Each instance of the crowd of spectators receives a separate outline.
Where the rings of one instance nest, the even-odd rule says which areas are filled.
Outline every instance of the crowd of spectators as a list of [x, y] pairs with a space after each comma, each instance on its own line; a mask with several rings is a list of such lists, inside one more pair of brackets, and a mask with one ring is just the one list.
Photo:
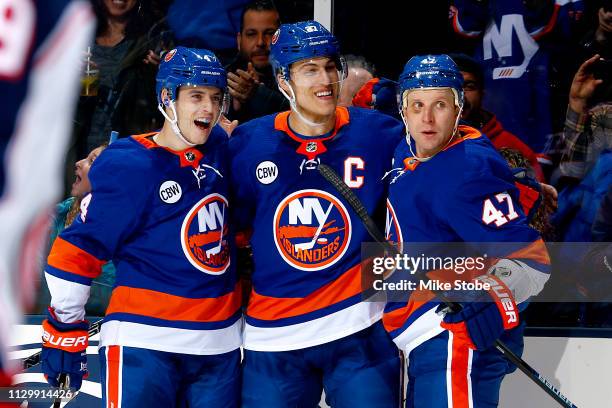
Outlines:
[[[465, 104], [461, 120], [485, 133], [513, 166], [522, 168], [541, 183], [544, 204], [538, 215], [539, 225], [548, 241], [610, 242], [612, 225], [612, 0], [599, 0], [588, 3], [580, 1], [531, 0], [485, 1], [456, 0], [451, 2], [448, 25], [456, 34], [458, 42], [469, 41], [473, 50], [470, 56], [464, 53], [467, 47], [446, 50], [458, 65], [464, 76]], [[73, 147], [67, 161], [71, 163], [107, 142], [111, 130], [119, 132], [120, 137], [154, 131], [162, 124], [155, 96], [155, 77], [160, 58], [176, 44], [212, 49], [226, 65], [231, 105], [224, 121], [227, 130], [255, 118], [289, 109], [289, 103], [277, 87], [268, 57], [273, 35], [281, 22], [288, 22], [272, 0], [195, 1], [191, 0], [92, 0], [98, 22], [95, 39], [84, 58], [99, 71], [99, 87], [95, 95], [81, 95], [74, 123]], [[397, 117], [396, 82], [380, 75], [372, 62], [362, 55], [346, 55], [349, 76], [343, 85], [340, 104], [380, 110]], [[612, 248], [605, 244], [586, 255], [591, 269], [611, 274]], [[73, 192], [73, 198], [58, 207], [68, 215], [63, 225], [67, 225], [79, 196]], [[588, 317], [581, 316], [579, 324], [589, 324]], [[600, 321], [596, 324], [612, 326], [612, 320]], [[416, 37], [405, 41], [420, 41]], [[406, 61], [396, 61], [399, 67]]]

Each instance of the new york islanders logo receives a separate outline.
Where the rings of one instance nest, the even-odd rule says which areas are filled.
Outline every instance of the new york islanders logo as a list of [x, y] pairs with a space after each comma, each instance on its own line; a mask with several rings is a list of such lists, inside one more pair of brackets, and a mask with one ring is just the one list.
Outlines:
[[215, 193], [207, 196], [194, 205], [185, 218], [181, 230], [181, 244], [185, 255], [191, 264], [199, 270], [206, 273], [216, 275], [224, 273], [230, 264], [230, 251], [228, 243], [228, 200], [221, 195]]
[[387, 198], [386, 207], [387, 207], [385, 229], [385, 236], [386, 240], [393, 244], [401, 253], [403, 249], [403, 239], [401, 229], [394, 209], [389, 200]]
[[307, 189], [295, 192], [284, 199], [278, 206], [274, 214], [273, 232], [277, 249], [284, 260], [290, 265], [298, 269], [306, 271], [316, 271], [329, 267], [338, 261], [347, 250], [351, 236], [351, 222], [347, 211], [343, 204], [334, 196], [322, 190]]

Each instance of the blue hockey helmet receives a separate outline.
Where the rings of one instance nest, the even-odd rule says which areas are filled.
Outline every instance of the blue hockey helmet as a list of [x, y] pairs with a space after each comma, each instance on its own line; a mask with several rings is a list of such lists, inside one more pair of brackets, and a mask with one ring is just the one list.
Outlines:
[[406, 64], [399, 78], [400, 98], [400, 111], [404, 105], [404, 95], [406, 91], [422, 88], [450, 88], [455, 95], [455, 101], [458, 107], [462, 107], [464, 98], [463, 85], [463, 77], [455, 62], [447, 55], [442, 54], [438, 55], [424, 55], [412, 57]]
[[170, 98], [173, 100], [177, 97], [177, 92], [179, 87], [187, 85], [198, 86], [210, 86], [219, 88], [225, 94], [227, 86], [226, 72], [216, 56], [210, 51], [203, 49], [189, 48], [180, 46], [171, 50], [164, 55], [160, 64], [156, 79], [157, 84], [156, 88], [158, 101], [162, 105], [161, 92], [164, 88], [168, 90]]
[[341, 79], [346, 78], [346, 65], [340, 55], [340, 50], [339, 43], [335, 36], [329, 32], [326, 28], [316, 21], [311, 20], [290, 24], [282, 24], [275, 33], [271, 41], [270, 60], [275, 75], [280, 73], [284, 79], [289, 80], [289, 71], [290, 65], [298, 61], [318, 57], [329, 57], [335, 59], [342, 76]]

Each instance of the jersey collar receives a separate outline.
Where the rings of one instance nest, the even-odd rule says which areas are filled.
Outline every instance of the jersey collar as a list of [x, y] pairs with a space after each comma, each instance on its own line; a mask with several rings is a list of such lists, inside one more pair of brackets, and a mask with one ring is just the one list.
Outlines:
[[299, 143], [299, 146], [296, 152], [305, 156], [310, 160], [314, 160], [316, 156], [322, 154], [327, 150], [323, 142], [324, 142], [333, 138], [343, 126], [347, 125], [350, 121], [349, 113], [347, 107], [336, 107], [334, 128], [330, 134], [322, 138], [310, 137], [306, 139], [299, 136], [290, 129], [288, 120], [291, 111], [282, 112], [276, 115], [274, 122], [275, 129], [284, 132], [292, 139]]
[[153, 132], [150, 133], [133, 136], [133, 139], [148, 149], [159, 148], [163, 149], [179, 157], [180, 167], [192, 167], [198, 169], [200, 160], [205, 156], [201, 151], [194, 147], [190, 147], [184, 150], [176, 151], [163, 146], [158, 145], [153, 139], [153, 137], [160, 132]]

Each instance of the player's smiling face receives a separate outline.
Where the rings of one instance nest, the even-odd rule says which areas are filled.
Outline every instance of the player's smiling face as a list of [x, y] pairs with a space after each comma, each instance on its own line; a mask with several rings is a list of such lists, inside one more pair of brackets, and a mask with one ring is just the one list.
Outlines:
[[189, 141], [196, 144], [203, 144], [206, 142], [214, 124], [220, 114], [222, 99], [222, 93], [219, 88], [207, 86], [185, 86], [180, 88], [175, 104], [178, 118], [178, 125], [183, 136]]
[[415, 141], [416, 147], [416, 154], [420, 157], [425, 157], [433, 155], [445, 147], [453, 132], [458, 112], [458, 108], [455, 105], [453, 92], [447, 88], [435, 88], [410, 91], [407, 96], [404, 105], [404, 115], [407, 124], [408, 130]]
[[291, 67], [290, 81], [295, 92], [297, 106], [306, 117], [316, 122], [320, 122], [328, 118], [329, 116], [334, 115], [338, 99], [340, 85], [339, 78], [338, 69], [335, 62], [331, 59], [327, 57], [319, 57], [311, 59], [295, 62]]

